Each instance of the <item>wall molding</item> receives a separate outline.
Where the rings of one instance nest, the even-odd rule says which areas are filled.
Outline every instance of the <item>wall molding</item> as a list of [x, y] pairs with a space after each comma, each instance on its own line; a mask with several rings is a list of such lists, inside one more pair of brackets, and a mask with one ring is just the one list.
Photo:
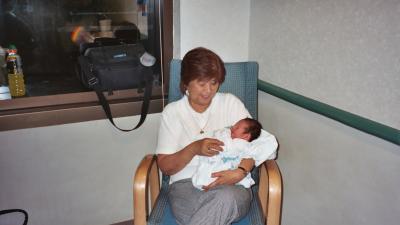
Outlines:
[[390, 142], [400, 146], [400, 130], [393, 128], [357, 115], [334, 107], [329, 105], [298, 94], [264, 81], [262, 80], [258, 80], [258, 90], [265, 92], [279, 98], [303, 108], [327, 117], [351, 127], [383, 139]]

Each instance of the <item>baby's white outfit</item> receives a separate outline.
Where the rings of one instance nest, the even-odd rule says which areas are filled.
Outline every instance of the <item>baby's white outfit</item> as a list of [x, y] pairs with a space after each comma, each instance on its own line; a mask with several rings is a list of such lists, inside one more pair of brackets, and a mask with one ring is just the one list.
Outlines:
[[[195, 187], [202, 190], [202, 186], [208, 185], [216, 179], [211, 177], [212, 173], [221, 171], [225, 170], [236, 169], [239, 165], [242, 159], [247, 158], [251, 158], [257, 161], [260, 160], [256, 153], [257, 151], [252, 152], [251, 143], [245, 140], [237, 138], [233, 139], [231, 137], [231, 132], [229, 128], [225, 128], [212, 132], [210, 136], [224, 142], [223, 151], [216, 155], [211, 157], [199, 156], [199, 163], [197, 168], [192, 178], [192, 182]], [[247, 188], [254, 184], [254, 181], [251, 177], [250, 172], [247, 176], [237, 183], [237, 185], [242, 185]]]

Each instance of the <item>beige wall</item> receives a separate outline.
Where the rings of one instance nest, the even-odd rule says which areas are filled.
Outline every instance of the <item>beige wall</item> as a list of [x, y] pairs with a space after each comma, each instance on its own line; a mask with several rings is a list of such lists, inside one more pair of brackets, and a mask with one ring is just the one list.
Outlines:
[[[397, 23], [400, 19], [400, 1], [362, 1], [330, 0], [325, 1], [307, 0], [302, 1], [274, 0], [253, 0], [251, 6], [249, 58], [260, 62], [260, 79], [264, 80], [314, 99], [377, 121], [396, 128], [400, 127], [399, 109], [400, 105], [400, 63], [400, 28]], [[339, 224], [354, 225], [397, 224], [400, 219], [400, 147], [337, 122], [260, 92], [259, 97], [259, 117], [264, 126], [278, 137], [280, 145], [278, 162], [283, 174], [284, 188], [284, 197], [282, 225], [304, 225]]]
[[280, 145], [278, 157], [278, 163], [282, 172], [284, 187], [284, 196], [282, 220], [282, 225], [318, 225], [322, 224], [333, 225], [339, 224], [354, 225], [374, 225], [378, 224], [397, 225], [400, 218], [400, 148], [396, 145], [349, 127], [286, 102], [264, 93], [259, 93], [259, 118], [264, 127], [277, 136]]
[[203, 46], [215, 51], [220, 55], [223, 60], [230, 61], [243, 61], [248, 59], [248, 51], [249, 35], [248, 30], [249, 26], [250, 0], [204, 0], [200, 1], [196, 0], [173, 1], [180, 2], [180, 24], [174, 24], [179, 26], [179, 35], [178, 33], [180, 42], [173, 48], [180, 48], [181, 57], [189, 50], [195, 47]]
[[[113, 127], [108, 120], [103, 120], [57, 126], [0, 132], [0, 209], [19, 208], [27, 210], [29, 214], [29, 224], [34, 225], [50, 224], [71, 225], [93, 224], [104, 225], [115, 223], [132, 219], [132, 180], [135, 169], [145, 154], [154, 152], [159, 124], [159, 114], [150, 114], [147, 118], [145, 123], [137, 130], [128, 133], [120, 132]], [[116, 120], [121, 127], [131, 127], [137, 123], [139, 116], [122, 118]]]
[[252, 0], [251, 4], [250, 37], [250, 58], [261, 62], [260, 70], [262, 78], [282, 87], [314, 99], [398, 129], [400, 129], [400, 115], [396, 112], [400, 111], [400, 58], [400, 27], [398, 22], [400, 18], [400, 1], [396, 0], [359, 1], [337, 0], [327, 0], [323, 1], [313, 0], [292, 1], [288, 0]]

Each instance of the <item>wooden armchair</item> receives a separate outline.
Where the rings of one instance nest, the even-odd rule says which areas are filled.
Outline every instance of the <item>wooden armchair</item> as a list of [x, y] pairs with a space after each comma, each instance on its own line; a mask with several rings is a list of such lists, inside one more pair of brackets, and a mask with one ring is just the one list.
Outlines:
[[[141, 162], [136, 171], [133, 188], [134, 208], [134, 225], [141, 225], [149, 224], [154, 225], [176, 225], [167, 200], [167, 194], [169, 182], [169, 176], [162, 175], [160, 181], [160, 174], [155, 155], [147, 155]], [[251, 189], [254, 197], [251, 203], [249, 213], [243, 218], [231, 225], [279, 225], [281, 216], [282, 194], [282, 184], [281, 175], [277, 164], [275, 160], [269, 160], [252, 170], [252, 176], [256, 183]], [[240, 62], [238, 63], [225, 63], [226, 74], [225, 81], [221, 86], [219, 91], [233, 93], [243, 102], [253, 118], [257, 118], [257, 96], [258, 64], [255, 62]], [[180, 74], [180, 60], [173, 60], [171, 63], [171, 68], [168, 98], [169, 102], [175, 101], [181, 98], [182, 96], [179, 90]], [[151, 215], [148, 214], [151, 209]]]

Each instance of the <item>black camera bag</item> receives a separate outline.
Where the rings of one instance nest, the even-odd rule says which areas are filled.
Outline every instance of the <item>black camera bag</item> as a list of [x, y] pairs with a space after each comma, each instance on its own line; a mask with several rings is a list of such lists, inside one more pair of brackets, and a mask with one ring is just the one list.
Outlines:
[[[133, 44], [128, 44], [122, 43], [115, 45], [103, 45], [96, 42], [93, 47], [89, 46], [83, 51], [83, 55], [79, 56], [78, 59], [80, 69], [80, 78], [83, 85], [95, 91], [102, 106], [110, 122], [118, 129], [122, 131], [129, 131], [139, 128], [144, 121], [148, 112], [150, 98], [152, 90], [153, 76], [152, 67], [144, 66], [141, 62], [141, 58], [145, 52], [143, 45], [139, 43]], [[144, 91], [144, 99], [142, 105], [140, 121], [138, 123], [133, 129], [122, 129], [116, 126], [113, 120], [112, 114], [108, 103], [102, 91], [107, 91], [110, 95], [114, 90], [131, 89], [133, 88], [137, 88], [139, 93]]]

